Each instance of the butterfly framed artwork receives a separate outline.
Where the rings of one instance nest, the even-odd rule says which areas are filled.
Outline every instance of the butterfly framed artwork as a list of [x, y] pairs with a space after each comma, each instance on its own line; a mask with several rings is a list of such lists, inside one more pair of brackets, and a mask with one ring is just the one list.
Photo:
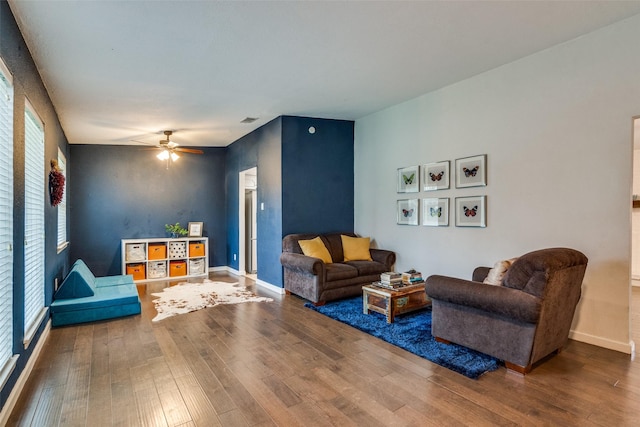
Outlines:
[[459, 227], [486, 227], [486, 214], [487, 196], [456, 197], [455, 201], [455, 225]]
[[408, 167], [400, 168], [397, 171], [397, 193], [408, 193], [419, 192], [420, 187], [419, 184], [420, 179], [419, 166], [412, 166]]
[[404, 225], [418, 225], [419, 217], [419, 199], [405, 199], [403, 200], [397, 200], [397, 224]]
[[442, 162], [429, 163], [422, 166], [422, 182], [424, 191], [429, 191], [446, 189], [450, 188], [449, 180], [450, 172], [450, 161], [440, 161]]
[[443, 227], [449, 225], [449, 198], [426, 198], [422, 200], [421, 214], [422, 212], [422, 225], [429, 226], [439, 226]]
[[487, 155], [478, 155], [476, 156], [457, 159], [455, 161], [456, 188], [461, 188], [481, 186], [487, 186], [487, 171], [486, 167], [487, 163]]

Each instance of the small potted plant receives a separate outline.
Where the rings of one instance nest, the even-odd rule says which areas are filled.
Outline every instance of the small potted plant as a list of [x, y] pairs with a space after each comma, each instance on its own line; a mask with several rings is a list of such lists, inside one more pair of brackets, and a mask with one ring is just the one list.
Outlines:
[[182, 236], [186, 236], [188, 233], [187, 229], [181, 227], [179, 222], [174, 223], [176, 224], [165, 224], [165, 229], [167, 233], [171, 235], [172, 238], [176, 238]]

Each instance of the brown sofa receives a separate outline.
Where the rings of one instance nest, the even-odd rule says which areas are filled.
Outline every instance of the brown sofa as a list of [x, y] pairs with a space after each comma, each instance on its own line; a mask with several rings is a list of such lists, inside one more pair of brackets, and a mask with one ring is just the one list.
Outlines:
[[481, 283], [489, 271], [488, 267], [478, 267], [473, 274], [473, 281], [441, 276], [430, 276], [426, 281], [426, 291], [432, 301], [432, 335], [440, 341], [457, 343], [503, 360], [507, 368], [524, 374], [530, 371], [534, 363], [561, 349], [566, 343], [576, 307], [581, 294], [581, 287], [587, 264], [587, 256], [575, 250], [566, 248], [552, 248], [531, 252], [521, 256], [509, 267], [499, 287]]
[[[380, 249], [370, 249], [370, 254], [373, 261], [354, 261], [344, 262], [344, 258], [341, 235], [357, 237], [354, 233], [331, 233], [327, 234], [293, 234], [283, 237], [283, 250], [280, 260], [284, 270], [284, 286], [286, 291], [297, 295], [308, 300], [317, 305], [321, 305], [328, 301], [355, 296], [362, 294], [362, 286], [379, 280], [381, 273], [391, 271], [396, 259], [394, 252]], [[298, 241], [313, 239], [318, 236], [322, 239], [332, 258], [332, 263], [326, 264], [319, 259], [304, 255]]]

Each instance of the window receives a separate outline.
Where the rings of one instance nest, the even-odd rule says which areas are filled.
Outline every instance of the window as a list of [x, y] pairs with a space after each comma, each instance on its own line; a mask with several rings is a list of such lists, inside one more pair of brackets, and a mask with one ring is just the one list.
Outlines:
[[1, 59], [0, 61], [0, 151], [3, 155], [0, 155], [0, 193], [0, 387], [1, 389], [16, 363], [17, 356], [13, 356], [13, 234], [13, 90], [11, 76]]
[[24, 238], [25, 288], [24, 314], [25, 330], [25, 347], [29, 343], [46, 311], [44, 306], [45, 241], [44, 237], [45, 181], [44, 154], [44, 135], [43, 124], [28, 101], [26, 101], [25, 116], [25, 234]]
[[[57, 251], [59, 253], [66, 248], [68, 244], [67, 235], [67, 185], [65, 180], [61, 202], [57, 206], [57, 221], [58, 225], [57, 234]], [[59, 147], [58, 149], [58, 165], [63, 175], [66, 177], [66, 159]]]

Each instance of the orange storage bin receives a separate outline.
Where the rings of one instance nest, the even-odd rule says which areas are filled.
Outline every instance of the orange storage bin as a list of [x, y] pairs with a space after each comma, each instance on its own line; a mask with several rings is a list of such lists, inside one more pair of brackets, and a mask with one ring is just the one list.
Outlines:
[[167, 248], [166, 244], [162, 243], [148, 243], [148, 260], [167, 259]]
[[190, 242], [189, 245], [189, 257], [193, 257], [204, 256], [205, 254], [205, 247], [204, 243], [200, 242]]
[[146, 279], [145, 265], [141, 263], [138, 263], [134, 264], [127, 264], [126, 269], [127, 274], [132, 275], [134, 280], [142, 280]]
[[186, 261], [170, 261], [170, 274], [168, 274], [172, 277], [181, 276], [186, 276], [187, 274], [187, 266]]

